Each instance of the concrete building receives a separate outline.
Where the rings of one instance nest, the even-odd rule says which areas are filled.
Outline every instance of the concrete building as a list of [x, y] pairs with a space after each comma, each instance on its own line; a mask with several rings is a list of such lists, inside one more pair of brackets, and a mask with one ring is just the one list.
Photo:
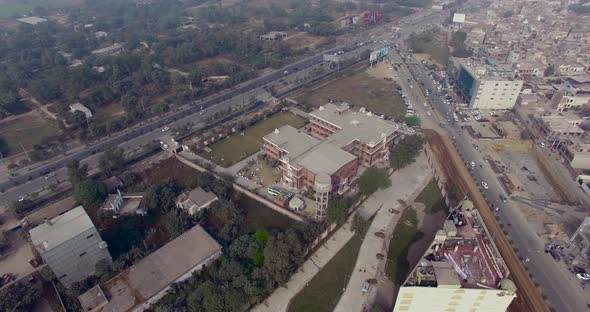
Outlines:
[[345, 102], [340, 105], [328, 104], [310, 113], [310, 134], [287, 125], [280, 128], [264, 137], [263, 149], [266, 156], [279, 161], [282, 174], [282, 182], [295, 189], [313, 191], [319, 208], [316, 214], [318, 218], [323, 217], [331, 193], [343, 193], [348, 190], [348, 186], [356, 177], [359, 166], [371, 167], [388, 161], [389, 153], [389, 148], [402, 133], [410, 133], [411, 131], [364, 110], [354, 111], [350, 105]]
[[590, 260], [590, 217], [586, 217], [584, 220], [572, 236], [571, 235], [570, 241], [580, 253], [580, 254], [584, 256], [586, 261]]
[[143, 194], [123, 194], [117, 188], [117, 192], [114, 194], [109, 194], [100, 209], [104, 211], [109, 211], [114, 214], [129, 215], [134, 214], [143, 215], [148, 214], [143, 204]]
[[580, 107], [590, 102], [590, 92], [585, 92], [574, 87], [570, 83], [554, 84], [553, 86], [556, 90], [552, 97], [550, 101], [551, 108], [553, 108], [560, 112], [569, 110], [571, 108], [576, 107]]
[[114, 55], [119, 53], [123, 51], [124, 49], [124, 45], [119, 43], [114, 43], [113, 45], [106, 47], [94, 50], [91, 52], [93, 55], [102, 56]]
[[504, 67], [493, 65], [492, 61], [486, 60], [486, 63], [482, 62], [467, 62], [459, 64], [457, 80], [457, 86], [468, 103], [470, 108], [479, 109], [488, 109], [492, 110], [501, 109], [512, 109], [515, 105], [523, 85], [523, 80], [516, 79], [515, 72], [511, 67]]
[[31, 16], [29, 17], [25, 17], [17, 19], [17, 21], [27, 24], [31, 25], [35, 25], [46, 22], [47, 20], [47, 19], [35, 16]]
[[451, 214], [444, 224], [443, 230], [438, 231], [430, 247], [409, 276], [399, 291], [395, 306], [393, 311], [421, 312], [428, 311], [505, 311], [516, 296], [516, 288], [513, 282], [506, 278], [510, 273], [482, 223], [481, 218], [471, 202], [467, 200], [459, 205]]
[[68, 287], [73, 283], [83, 280], [94, 273], [96, 263], [101, 260], [112, 261], [107, 245], [101, 238], [97, 230], [83, 207], [79, 206], [32, 229], [29, 232], [33, 246], [39, 253], [41, 257], [63, 285]]
[[559, 149], [561, 144], [566, 143], [567, 137], [582, 136], [586, 132], [578, 126], [583, 122], [581, 118], [569, 114], [567, 115], [552, 115], [546, 116], [542, 115], [533, 117], [534, 125], [538, 128], [543, 137], [548, 143], [550, 147]]
[[192, 228], [102, 285], [98, 285], [78, 297], [84, 312], [111, 312], [144, 311], [163, 297], [174, 283], [180, 282], [190, 277], [194, 272], [199, 271], [208, 266], [220, 256], [222, 252], [221, 247], [201, 226], [197, 225]]
[[88, 119], [92, 117], [93, 115], [90, 109], [89, 109], [82, 104], [78, 102], [70, 105], [70, 111], [73, 113], [77, 111], [84, 113], [85, 117]]
[[176, 203], [177, 207], [185, 210], [192, 215], [203, 209], [207, 208], [214, 202], [218, 200], [218, 197], [214, 193], [205, 191], [199, 187], [189, 192], [184, 193], [178, 196]]

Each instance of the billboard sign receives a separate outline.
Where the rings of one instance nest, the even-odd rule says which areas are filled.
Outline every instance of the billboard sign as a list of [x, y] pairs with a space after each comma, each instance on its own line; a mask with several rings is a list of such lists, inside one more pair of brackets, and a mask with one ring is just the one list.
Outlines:
[[369, 60], [371, 64], [380, 58], [383, 57], [387, 55], [389, 51], [389, 47], [384, 47], [372, 52], [370, 55], [370, 59]]

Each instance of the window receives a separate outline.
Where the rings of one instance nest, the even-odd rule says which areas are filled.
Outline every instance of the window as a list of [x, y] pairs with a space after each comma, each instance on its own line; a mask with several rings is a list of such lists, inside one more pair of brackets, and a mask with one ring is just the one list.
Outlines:
[[81, 257], [82, 257], [88, 253], [86, 252], [84, 252], [79, 255]]
[[87, 236], [86, 239], [88, 239], [94, 236], [94, 234], [91, 234]]

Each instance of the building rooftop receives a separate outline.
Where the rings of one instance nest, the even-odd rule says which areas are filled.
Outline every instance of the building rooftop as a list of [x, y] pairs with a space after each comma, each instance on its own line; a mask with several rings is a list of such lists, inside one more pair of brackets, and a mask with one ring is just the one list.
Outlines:
[[431, 246], [406, 281], [404, 286], [414, 286], [452, 288], [479, 288], [498, 289], [500, 281], [510, 274], [505, 264], [482, 225], [478, 212], [473, 207], [472, 202], [466, 201], [451, 213], [444, 225], [444, 229], [437, 233]]
[[331, 144], [322, 143], [319, 146], [297, 160], [297, 163], [317, 175], [323, 173], [331, 175], [348, 163], [356, 159], [357, 157]]
[[[112, 312], [125, 312], [146, 301], [190, 271], [221, 250], [221, 247], [201, 226], [197, 225], [140, 261], [105, 283], [102, 288], [109, 302], [101, 307], [92, 309], [93, 311]], [[85, 292], [79, 299], [87, 297]]]
[[42, 18], [34, 16], [30, 16], [32, 17], [26, 17], [17, 19], [17, 21], [32, 25], [36, 25], [47, 21], [47, 19]]
[[40, 251], [47, 251], [52, 249], [86, 231], [89, 229], [94, 228], [94, 226], [90, 218], [82, 206], [77, 207], [49, 220], [44, 223], [37, 226], [29, 231], [32, 243]]
[[348, 103], [343, 103], [340, 105], [329, 103], [311, 112], [310, 115], [323, 120], [340, 128], [340, 129], [325, 140], [332, 142], [338, 146], [342, 147], [357, 139], [369, 145], [376, 145], [386, 137], [400, 129], [399, 125], [385, 120], [378, 116], [366, 111], [362, 108], [358, 111], [354, 111]]
[[200, 187], [194, 189], [188, 193], [181, 194], [179, 197], [179, 201], [183, 202], [187, 200], [190, 200], [198, 206], [200, 207], [218, 198], [214, 193], [205, 191]]
[[263, 137], [263, 139], [275, 145], [288, 152], [290, 158], [293, 159], [307, 152], [312, 148], [320, 143], [320, 141], [305, 133], [289, 125], [286, 125]]
[[84, 312], [87, 312], [95, 310], [107, 304], [108, 302], [107, 298], [102, 290], [99, 285], [96, 285], [83, 294], [78, 297], [79, 301]]
[[558, 133], [574, 133], [583, 134], [585, 131], [578, 126], [582, 121], [579, 117], [571, 118], [561, 115], [552, 115], [550, 116], [541, 116], [540, 118], [545, 125], [553, 132]]
[[508, 65], [504, 64], [497, 64], [491, 59], [477, 59], [473, 58], [468, 60], [460, 62], [463, 67], [473, 76], [480, 80], [511, 81], [516, 80], [516, 72], [513, 68]]

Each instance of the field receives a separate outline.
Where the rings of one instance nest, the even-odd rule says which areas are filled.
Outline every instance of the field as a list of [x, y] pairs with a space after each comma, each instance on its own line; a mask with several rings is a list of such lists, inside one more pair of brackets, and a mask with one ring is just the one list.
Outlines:
[[420, 239], [424, 234], [417, 229], [418, 221], [416, 211], [412, 208], [406, 208], [402, 213], [401, 217], [395, 228], [391, 238], [388, 252], [387, 259], [392, 260], [387, 262], [386, 269], [386, 276], [397, 285], [403, 283], [410, 269], [408, 259], [407, 259], [409, 248], [412, 243]]
[[405, 107], [401, 98], [395, 90], [395, 83], [373, 77], [364, 72], [357, 72], [347, 76], [343, 77], [317, 89], [309, 92], [297, 99], [301, 103], [310, 110], [314, 109], [321, 105], [328, 103], [329, 99], [334, 99], [352, 104], [359, 108], [364, 107], [368, 110], [375, 113], [391, 116], [397, 120], [402, 119], [405, 114]]
[[26, 150], [31, 149], [33, 145], [41, 143], [45, 137], [51, 137], [59, 134], [60, 132], [56, 124], [49, 122], [42, 118], [34, 114], [26, 114], [28, 115], [0, 124], [0, 138], [4, 138], [9, 146], [11, 152], [13, 153], [21, 149], [20, 145], [21, 143]]
[[262, 137], [285, 125], [290, 125], [296, 128], [300, 128], [304, 126], [306, 122], [305, 118], [289, 113], [279, 113], [259, 122], [253, 126], [243, 131], [243, 135], [237, 133], [230, 136], [221, 141], [209, 146], [212, 152], [202, 152], [201, 156], [211, 160], [222, 167], [228, 167], [253, 154], [260, 150], [262, 146]]
[[445, 210], [448, 214], [448, 208], [445, 203], [443, 199], [435, 179], [433, 178], [416, 198], [414, 202], [419, 202], [425, 204], [425, 213], [430, 214], [437, 213], [438, 211]]
[[333, 310], [338, 302], [343, 293], [343, 288], [347, 283], [348, 279], [347, 275], [350, 275], [355, 265], [362, 241], [360, 235], [355, 235], [318, 273], [308, 284], [305, 288], [292, 299], [287, 312], [304, 312], [308, 311], [321, 312], [329, 312]]
[[246, 216], [241, 226], [240, 230], [242, 234], [250, 233], [261, 228], [285, 230], [292, 227], [298, 222], [278, 212], [245, 195], [242, 195], [239, 200], [238, 204], [244, 211]]

